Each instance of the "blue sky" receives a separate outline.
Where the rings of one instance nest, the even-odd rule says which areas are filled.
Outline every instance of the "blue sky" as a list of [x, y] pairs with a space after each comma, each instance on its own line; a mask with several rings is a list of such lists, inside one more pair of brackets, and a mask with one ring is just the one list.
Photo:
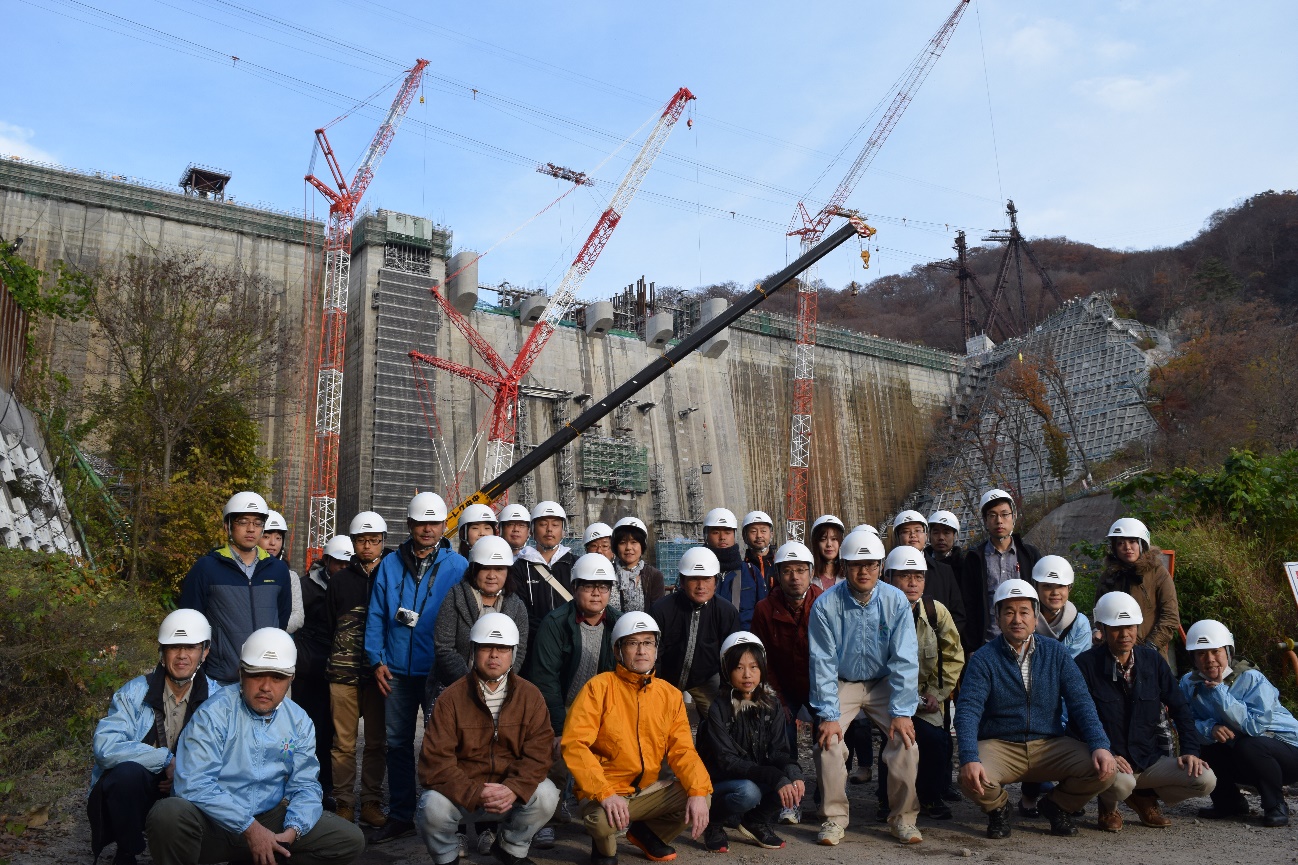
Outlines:
[[[190, 160], [228, 169], [235, 198], [301, 209], [315, 129], [368, 96], [374, 100], [329, 129], [345, 167], [354, 166], [395, 90], [395, 80], [418, 56], [431, 59], [430, 75], [367, 195], [367, 203], [429, 217], [453, 229], [456, 248], [488, 249], [521, 226], [565, 189], [532, 169], [546, 160], [598, 174], [601, 187], [579, 190], [496, 247], [480, 264], [481, 282], [555, 286], [635, 152], [634, 144], [605, 159], [682, 85], [697, 93], [690, 126], [678, 127], [585, 285], [584, 296], [605, 296], [638, 277], [683, 287], [763, 276], [797, 252], [784, 233], [800, 197], [827, 198], [848, 165], [844, 161], [812, 185], [955, 5], [953, 1], [777, 3], [402, 3], [398, 0], [261, 4], [214, 1], [18, 0], [5, 6], [7, 94], [0, 106], [0, 152], [173, 183]], [[1298, 187], [1298, 125], [1290, 91], [1298, 76], [1298, 3], [1277, 2], [975, 0], [925, 85], [848, 202], [881, 217], [873, 267], [863, 274], [854, 247], [842, 249], [820, 266], [820, 276], [835, 286], [946, 257], [957, 225], [974, 237], [1004, 224], [1003, 198], [1014, 198], [1028, 236], [1062, 236], [1118, 248], [1173, 245], [1193, 236], [1211, 212], [1257, 191]]]

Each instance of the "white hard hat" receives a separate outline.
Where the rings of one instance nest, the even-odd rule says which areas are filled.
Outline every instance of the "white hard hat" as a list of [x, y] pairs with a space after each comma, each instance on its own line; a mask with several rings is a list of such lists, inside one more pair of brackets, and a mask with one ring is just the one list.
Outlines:
[[478, 538], [470, 550], [469, 562], [488, 567], [509, 567], [514, 563], [515, 557], [511, 547], [507, 541], [497, 535], [488, 535]]
[[348, 534], [352, 536], [361, 534], [374, 533], [387, 534], [387, 523], [379, 514], [373, 511], [364, 511], [355, 515], [351, 521]]
[[896, 546], [889, 552], [884, 565], [884, 573], [896, 571], [917, 571], [926, 573], [928, 569], [925, 557], [922, 552], [908, 545]]
[[852, 532], [866, 531], [873, 534], [877, 537], [879, 536], [878, 529], [874, 526], [867, 523], [857, 525], [853, 528]]
[[907, 524], [914, 523], [922, 523], [927, 530], [928, 522], [922, 514], [915, 510], [904, 510], [897, 514], [892, 523], [892, 530], [894, 534], [901, 527]]
[[586, 553], [577, 559], [571, 571], [570, 582], [601, 583], [615, 584], [616, 578], [612, 564], [607, 557], [599, 553]]
[[774, 528], [774, 523], [771, 517], [765, 511], [755, 510], [747, 513], [744, 518], [742, 526], [746, 529], [749, 525], [758, 524], [765, 524]]
[[1190, 651], [1227, 647], [1234, 648], [1235, 644], [1233, 636], [1223, 623], [1215, 620], [1205, 619], [1194, 623], [1186, 632], [1186, 648]]
[[355, 554], [354, 547], [350, 537], [346, 535], [336, 535], [327, 541], [323, 550], [323, 555], [339, 561], [349, 562]]
[[514, 503], [504, 507], [499, 514], [498, 519], [501, 524], [508, 522], [520, 522], [531, 523], [531, 515], [528, 509], [520, 504]]
[[660, 634], [660, 629], [657, 623], [651, 616], [643, 612], [636, 611], [624, 613], [619, 617], [614, 625], [610, 638], [611, 643], [615, 645], [623, 638], [636, 633], [649, 633]]
[[825, 514], [816, 518], [812, 525], [811, 531], [813, 536], [820, 527], [826, 525], [830, 525], [835, 526], [846, 534], [846, 528], [843, 522], [837, 516], [830, 514]]
[[287, 533], [288, 529], [286, 521], [283, 515], [279, 512], [271, 509], [265, 521], [264, 526], [264, 532], [278, 531]]
[[583, 536], [583, 546], [597, 540], [605, 538], [611, 538], [613, 531], [612, 527], [602, 522], [590, 523]]
[[1074, 581], [1074, 570], [1072, 566], [1065, 558], [1055, 555], [1044, 556], [1034, 565], [1031, 576], [1033, 581], [1039, 584], [1050, 584], [1068, 586], [1072, 585]]
[[929, 526], [940, 525], [950, 528], [959, 533], [961, 529], [960, 521], [953, 512], [946, 510], [938, 510], [929, 515], [928, 520]]
[[431, 492], [421, 492], [414, 496], [409, 503], [407, 517], [410, 520], [417, 522], [444, 522], [447, 518], [447, 507], [443, 498], [438, 494]]
[[488, 523], [494, 525], [498, 522], [496, 514], [487, 504], [475, 503], [467, 506], [461, 513], [458, 520], [458, 525], [463, 526], [475, 523]]
[[648, 541], [648, 529], [646, 524], [635, 516], [627, 516], [618, 520], [614, 526], [614, 536], [616, 537], [619, 533], [624, 531], [629, 533], [640, 542], [642, 547], [646, 546]]
[[840, 557], [845, 561], [878, 561], [885, 559], [885, 551], [879, 536], [868, 531], [853, 531], [844, 538], [840, 548]]
[[1002, 601], [1010, 599], [1027, 599], [1032, 601], [1035, 607], [1039, 605], [1039, 599], [1035, 588], [1026, 580], [1014, 578], [1005, 581], [996, 588], [993, 599], [993, 607], [997, 609]]
[[691, 548], [685, 551], [679, 560], [678, 565], [679, 574], [683, 577], [716, 576], [720, 574], [720, 565], [719, 560], [715, 553], [705, 547], [700, 546]]
[[713, 508], [706, 514], [704, 522], [704, 528], [723, 528], [738, 529], [737, 521], [733, 512], [725, 508]]
[[159, 628], [158, 641], [159, 645], [194, 645], [211, 641], [211, 627], [207, 618], [197, 610], [182, 608], [172, 612], [165, 617]]
[[255, 492], [246, 491], [237, 493], [228, 499], [223, 509], [223, 520], [238, 514], [252, 514], [267, 518], [270, 514], [270, 510], [264, 498]]
[[568, 519], [566, 512], [560, 504], [551, 500], [543, 500], [536, 505], [531, 511], [530, 518], [533, 523], [537, 520], [546, 517], [555, 517], [561, 519], [566, 523]]
[[1016, 506], [1012, 495], [1003, 489], [997, 488], [993, 488], [982, 495], [980, 503], [980, 514], [985, 514], [986, 510], [992, 505], [1000, 501], [1004, 501], [1010, 504], [1012, 512], [1016, 512]]
[[747, 631], [736, 631], [728, 636], [723, 642], [721, 646], [720, 653], [723, 660], [728, 651], [737, 645], [754, 645], [764, 651], [764, 645], [760, 639], [754, 633]]
[[297, 650], [293, 640], [286, 631], [271, 626], [254, 631], [244, 642], [240, 651], [240, 664], [242, 672], [251, 673], [276, 673], [290, 676], [294, 675], [297, 656]]
[[1143, 522], [1137, 519], [1128, 517], [1116, 520], [1112, 525], [1108, 533], [1108, 538], [1123, 538], [1134, 537], [1140, 540], [1142, 552], [1148, 550], [1151, 542], [1149, 530]]
[[1094, 608], [1094, 618], [1098, 623], [1110, 626], [1139, 625], [1143, 623], [1143, 612], [1135, 598], [1126, 592], [1112, 591], [1100, 597]]
[[814, 558], [812, 553], [806, 545], [796, 541], [788, 541], [778, 548], [774, 557], [774, 563], [778, 565], [785, 562], [801, 562], [814, 565]]
[[518, 627], [510, 617], [504, 614], [495, 612], [488, 612], [479, 617], [470, 630], [469, 640], [471, 644], [479, 646], [506, 646], [517, 649], [520, 639]]

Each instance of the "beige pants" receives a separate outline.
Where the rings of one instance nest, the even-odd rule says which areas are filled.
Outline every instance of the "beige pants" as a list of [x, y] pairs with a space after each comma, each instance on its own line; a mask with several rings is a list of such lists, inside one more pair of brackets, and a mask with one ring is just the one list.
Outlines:
[[1056, 737], [1020, 743], [994, 739], [978, 741], [979, 758], [989, 781], [980, 794], [964, 785], [965, 792], [988, 813], [1003, 806], [1009, 799], [1003, 785], [1021, 781], [1058, 783], [1048, 797], [1065, 811], [1072, 812], [1082, 809], [1088, 801], [1114, 785], [1116, 775], [1100, 781], [1093, 766], [1091, 751], [1083, 742], [1067, 737]]
[[361, 803], [382, 805], [383, 783], [386, 767], [386, 735], [384, 699], [376, 683], [370, 682], [365, 687], [330, 683], [331, 708], [334, 725], [334, 735], [331, 753], [334, 788], [331, 792], [340, 807], [355, 807], [356, 747], [360, 720], [364, 720], [365, 742], [361, 762]]
[[1097, 797], [1106, 810], [1114, 809], [1117, 803], [1125, 801], [1134, 790], [1151, 790], [1170, 807], [1188, 799], [1209, 795], [1216, 786], [1216, 777], [1212, 770], [1206, 767], [1201, 775], [1192, 778], [1178, 763], [1176, 757], [1164, 756], [1135, 776], [1125, 773], [1118, 773], [1112, 786]]
[[[650, 830], [664, 842], [670, 844], [686, 826], [686, 808], [688, 796], [680, 782], [674, 779], [669, 782], [661, 782], [650, 787], [644, 792], [627, 797], [631, 822], [643, 821]], [[609, 822], [602, 806], [594, 800], [584, 800], [582, 804], [582, 819], [587, 832], [592, 837], [595, 850], [603, 856], [617, 856], [617, 831]]]
[[[914, 825], [919, 810], [916, 783], [919, 755], [917, 746], [905, 747], [899, 736], [886, 741], [882, 756], [888, 771], [888, 800], [892, 808], [888, 822]], [[846, 788], [847, 778], [847, 747], [841, 736], [836, 743], [823, 750], [817, 745], [812, 751], [822, 793], [824, 818], [844, 827], [848, 826], [849, 810]], [[857, 684], [839, 680], [838, 687], [841, 729], [845, 732], [859, 713], [863, 712], [872, 722], [886, 733], [892, 721], [889, 705], [892, 692], [886, 678]]]

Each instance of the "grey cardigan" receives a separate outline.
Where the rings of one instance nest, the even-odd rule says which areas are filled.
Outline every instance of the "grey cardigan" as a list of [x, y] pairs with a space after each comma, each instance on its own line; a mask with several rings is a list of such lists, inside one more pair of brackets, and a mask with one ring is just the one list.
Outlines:
[[[435, 665], [431, 674], [443, 688], [448, 686], [468, 673], [471, 663], [470, 632], [479, 615], [479, 608], [473, 585], [466, 579], [453, 586], [448, 592], [439, 610], [434, 631]], [[506, 592], [498, 598], [495, 610], [508, 616], [518, 627], [520, 640], [511, 668], [516, 674], [521, 670], [528, 644], [528, 622], [526, 606], [516, 595]]]

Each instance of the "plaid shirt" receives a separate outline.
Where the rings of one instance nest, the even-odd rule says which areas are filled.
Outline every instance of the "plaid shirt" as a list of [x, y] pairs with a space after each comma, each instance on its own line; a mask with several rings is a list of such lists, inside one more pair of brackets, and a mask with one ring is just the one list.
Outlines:
[[1015, 653], [1020, 673], [1026, 692], [1031, 693], [1031, 658], [1035, 650], [1035, 635], [1030, 635], [1021, 650], [1015, 650], [1011, 644], [1010, 647]]

